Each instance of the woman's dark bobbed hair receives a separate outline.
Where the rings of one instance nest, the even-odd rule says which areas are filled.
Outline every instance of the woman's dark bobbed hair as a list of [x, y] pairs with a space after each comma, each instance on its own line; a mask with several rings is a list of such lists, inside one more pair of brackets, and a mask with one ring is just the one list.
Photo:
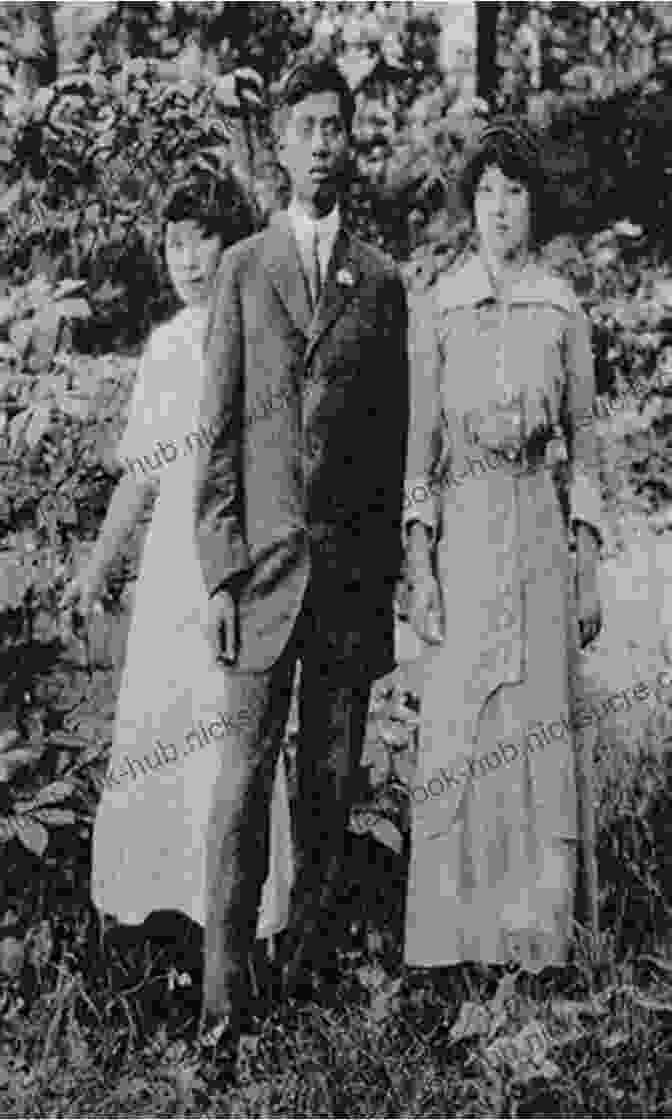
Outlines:
[[220, 236], [224, 248], [253, 233], [259, 226], [254, 202], [241, 179], [231, 167], [227, 166], [223, 168], [212, 166], [202, 158], [195, 163], [187, 167], [180, 178], [171, 188], [162, 209], [162, 221], [164, 232], [168, 222], [191, 220], [199, 226], [207, 236]]
[[463, 203], [473, 218], [475, 195], [481, 178], [487, 167], [496, 166], [509, 178], [522, 183], [530, 192], [531, 212], [531, 239], [536, 245], [542, 239], [545, 225], [548, 186], [542, 163], [538, 142], [528, 127], [517, 119], [507, 116], [494, 117], [482, 131], [475, 145], [469, 153], [460, 177], [459, 187]]

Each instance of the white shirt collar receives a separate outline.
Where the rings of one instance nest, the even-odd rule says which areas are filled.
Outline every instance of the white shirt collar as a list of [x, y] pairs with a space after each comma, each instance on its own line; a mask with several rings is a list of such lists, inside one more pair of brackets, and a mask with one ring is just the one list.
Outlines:
[[318, 219], [312, 219], [296, 201], [292, 200], [287, 211], [297, 241], [301, 250], [310, 252], [316, 231], [318, 239], [318, 249], [323, 269], [329, 258], [340, 227], [341, 217], [340, 209], [337, 203], [326, 217]]

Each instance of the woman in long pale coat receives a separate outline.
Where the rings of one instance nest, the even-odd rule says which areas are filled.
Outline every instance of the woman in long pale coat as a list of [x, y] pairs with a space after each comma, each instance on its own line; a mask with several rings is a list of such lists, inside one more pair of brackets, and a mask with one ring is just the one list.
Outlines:
[[[413, 500], [405, 515], [412, 624], [425, 639], [438, 641], [427, 657], [422, 699], [418, 769], [412, 790], [413, 820], [405, 954], [407, 963], [420, 966], [518, 962], [530, 970], [565, 962], [571, 927], [577, 841], [577, 822], [570, 681], [573, 651], [595, 638], [602, 622], [596, 587], [600, 510], [593, 420], [594, 379], [587, 321], [569, 287], [536, 264], [531, 254], [544, 193], [536, 145], [517, 123], [499, 119], [486, 129], [461, 182], [479, 237], [479, 251], [418, 301], [411, 347], [413, 394], [407, 492]], [[569, 532], [576, 537], [576, 583], [570, 577]]]

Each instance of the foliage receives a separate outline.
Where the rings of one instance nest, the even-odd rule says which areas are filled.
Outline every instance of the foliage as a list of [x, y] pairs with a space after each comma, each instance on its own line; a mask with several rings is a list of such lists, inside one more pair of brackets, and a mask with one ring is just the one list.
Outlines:
[[[253, 65], [265, 90], [306, 42], [334, 52], [359, 93], [355, 133], [358, 171], [350, 200], [353, 225], [399, 258], [423, 240], [439, 212], [453, 223], [461, 216], [455, 186], [464, 150], [478, 123], [458, 84], [438, 66], [438, 27], [432, 12], [395, 5], [284, 5], [106, 4], [103, 17], [93, 22], [71, 70], [33, 96], [14, 91], [4, 103], [5, 128], [0, 154], [7, 190], [0, 206], [7, 222], [0, 238], [8, 279], [25, 282], [41, 271], [53, 279], [82, 279], [88, 286], [92, 317], [76, 334], [76, 342], [89, 348], [139, 340], [170, 305], [160, 251], [159, 207], [165, 184], [194, 153], [210, 148], [231, 153], [255, 175], [264, 212], [276, 205], [281, 194], [259, 88], [235, 78]], [[571, 5], [501, 5], [500, 36], [503, 104], [526, 106], [543, 129], [545, 158], [558, 194], [555, 232], [589, 233], [627, 215], [659, 240], [667, 236], [665, 174], [670, 103], [664, 48], [668, 5]]]
[[658, 262], [659, 254], [642, 228], [625, 219], [584, 240], [566, 237], [555, 239], [546, 246], [544, 256], [550, 267], [565, 277], [579, 294], [592, 321], [598, 391], [619, 394], [637, 390], [640, 397], [645, 397], [645, 385], [662, 391], [666, 384], [667, 347], [672, 343], [672, 290], [666, 268]]
[[566, 92], [575, 97], [609, 97], [619, 90], [629, 88], [650, 76], [669, 61], [669, 30], [672, 23], [672, 6], [668, 3], [620, 3], [555, 4], [542, 1], [533, 3], [507, 3], [500, 5], [498, 63], [502, 73], [500, 101], [516, 109], [527, 109], [529, 97], [540, 93], [546, 97]]
[[626, 479], [635, 493], [644, 495], [650, 512], [664, 509], [671, 499], [670, 472], [672, 465], [672, 380], [670, 367], [672, 356], [672, 290], [667, 268], [659, 264], [659, 249], [652, 247], [642, 228], [624, 219], [586, 240], [582, 246], [570, 239], [561, 239], [548, 245], [547, 257], [583, 295], [585, 307], [591, 319], [597, 388], [608, 414], [610, 402], [629, 399], [640, 417], [626, 437], [629, 457]]
[[626, 216], [641, 225], [669, 251], [669, 223], [667, 219], [667, 169], [670, 163], [669, 122], [671, 113], [669, 28], [672, 24], [672, 6], [666, 3], [604, 4], [551, 4], [543, 2], [499, 5], [499, 87], [493, 100], [499, 106], [528, 117], [540, 127], [545, 164], [554, 187], [554, 233], [591, 234]]
[[[10, 54], [4, 71], [7, 88], [0, 115], [0, 238], [7, 282], [27, 282], [42, 271], [52, 280], [71, 279], [86, 282], [92, 318], [76, 332], [76, 344], [87, 349], [133, 343], [146, 335], [149, 324], [171, 308], [160, 250], [160, 206], [167, 185], [187, 162], [208, 152], [233, 159], [253, 183], [262, 214], [278, 205], [281, 181], [269, 137], [268, 95], [271, 84], [302, 47], [311, 42], [334, 51], [359, 92], [355, 140], [359, 161], [350, 206], [354, 226], [397, 255], [405, 255], [415, 240], [414, 231], [445, 202], [445, 173], [436, 157], [451, 145], [440, 122], [459, 90], [443, 83], [437, 60], [438, 27], [432, 15], [408, 14], [398, 5], [378, 5], [379, 11], [352, 4], [345, 13], [335, 5], [299, 5], [291, 10], [280, 4], [119, 4], [92, 23], [66, 73], [35, 91], [16, 82]], [[370, 173], [381, 138], [385, 147], [381, 181]]]
[[[18, 778], [5, 788], [2, 811], [8, 815], [4, 841], [16, 835], [17, 822], [33, 798], [50, 796], [51, 782], [62, 782], [100, 747], [100, 727], [106, 736], [109, 713], [80, 736], [71, 734], [96, 682], [61, 640], [58, 604], [66, 579], [79, 567], [107, 506], [115, 475], [106, 457], [112, 435], [118, 434], [123, 403], [129, 392], [129, 375], [135, 366], [114, 357], [94, 361], [59, 351], [52, 355], [47, 374], [41, 371], [45, 351], [39, 352], [38, 372], [29, 372], [33, 351], [26, 347], [26, 329], [21, 335], [22, 351], [9, 342], [4, 343], [4, 374], [0, 386], [0, 405], [5, 422], [0, 442], [0, 541], [0, 711], [9, 735], [19, 732], [19, 743], [9, 742], [13, 754], [3, 760], [8, 767], [22, 760]], [[30, 287], [30, 297], [40, 310], [74, 303], [75, 299], [45, 301], [48, 285]], [[17, 315], [26, 310], [28, 292], [16, 290], [12, 302]], [[27, 320], [8, 321], [10, 339]], [[88, 818], [77, 813], [76, 833]], [[127, 578], [129, 559], [120, 568], [120, 578]], [[104, 673], [108, 688], [113, 683]]]
[[56, 38], [53, 16], [55, 5], [41, 2], [29, 6], [15, 3], [4, 3], [0, 16], [0, 81], [10, 79], [14, 83], [18, 82], [29, 88], [55, 80], [58, 66]]
[[669, 753], [661, 759], [650, 752], [639, 755], [627, 755], [620, 759], [616, 771], [607, 777], [603, 784], [598, 815], [599, 840], [597, 853], [603, 885], [601, 904], [604, 924], [612, 933], [616, 950], [638, 953], [650, 951], [667, 930], [672, 906], [672, 878], [667, 854], [669, 841], [667, 817], [672, 772]]
[[7, 372], [3, 376], [3, 390], [7, 387], [24, 362], [31, 373], [47, 372], [54, 354], [61, 343], [65, 344], [64, 328], [74, 320], [86, 319], [90, 316], [89, 304], [82, 294], [83, 282], [63, 281], [54, 288], [45, 277], [40, 275], [26, 285], [16, 285], [8, 297], [0, 301], [0, 331], [7, 334], [0, 353]]
[[51, 281], [69, 279], [85, 283], [92, 313], [90, 322], [76, 333], [76, 343], [87, 348], [105, 346], [112, 336], [118, 342], [122, 323], [127, 342], [145, 334], [165, 277], [161, 257], [160, 206], [168, 185], [185, 165], [210, 153], [215, 157], [230, 154], [233, 128], [226, 118], [240, 111], [241, 98], [251, 110], [256, 96], [247, 88], [241, 93], [239, 76], [214, 78], [197, 74], [181, 75], [174, 67], [167, 78], [156, 62], [134, 58], [108, 74], [95, 65], [43, 88], [34, 98], [18, 96], [4, 100], [5, 142], [0, 149], [0, 165], [7, 187], [0, 201], [3, 224], [0, 236], [7, 278], [14, 285], [43, 271]]
[[310, 29], [283, 4], [263, 2], [252, 5], [232, 5], [218, 0], [209, 4], [169, 2], [161, 4], [121, 2], [110, 6], [111, 10], [95, 29], [87, 46], [88, 52], [99, 54], [104, 63], [118, 62], [125, 56], [171, 59], [178, 55], [186, 43], [192, 43], [205, 52], [215, 52], [221, 66], [226, 72], [238, 67], [251, 67], [258, 71], [266, 83], [277, 79], [293, 55], [310, 41]]
[[663, 251], [669, 252], [669, 224], [667, 218], [667, 168], [670, 162], [669, 121], [672, 110], [670, 71], [665, 69], [655, 80], [642, 82], [629, 90], [619, 91], [607, 98], [563, 96], [553, 97], [537, 105], [535, 118], [543, 131], [544, 159], [557, 204], [559, 231], [588, 234], [627, 216], [644, 229]]
[[[662, 955], [642, 953], [635, 962], [621, 959], [606, 928], [600, 943], [579, 950], [573, 966], [560, 974], [534, 977], [463, 970], [398, 969], [370, 935], [367, 944], [351, 941], [341, 959], [341, 982], [330, 1003], [277, 1002], [260, 1013], [255, 1034], [245, 1036], [239, 1067], [239, 1084], [227, 1094], [209, 1091], [200, 1073], [190, 1024], [198, 1007], [198, 938], [163, 918], [163, 940], [148, 928], [131, 935], [119, 929], [101, 953], [90, 913], [64, 892], [35, 899], [31, 924], [6, 926], [0, 941], [0, 1105], [3, 1115], [104, 1115], [368, 1116], [627, 1116], [667, 1114], [670, 1104], [672, 969]], [[610, 837], [641, 836], [653, 821], [646, 806], [670, 796], [663, 772], [651, 761], [623, 775], [621, 786], [605, 791], [600, 810], [600, 844], [615, 847]], [[385, 894], [403, 893], [403, 874], [397, 882], [361, 845], [353, 847], [349, 877], [360, 911], [384, 881]], [[635, 845], [628, 851], [628, 875], [651, 877], [649, 848]], [[615, 903], [622, 869], [616, 850], [605, 877]]]

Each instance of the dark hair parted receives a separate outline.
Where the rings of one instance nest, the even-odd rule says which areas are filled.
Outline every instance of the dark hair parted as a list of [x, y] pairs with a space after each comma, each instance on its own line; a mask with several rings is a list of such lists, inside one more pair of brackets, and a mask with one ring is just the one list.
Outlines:
[[355, 98], [344, 75], [331, 57], [308, 55], [301, 57], [279, 85], [274, 97], [274, 105], [277, 115], [284, 125], [285, 112], [312, 94], [331, 92], [338, 95], [342, 116], [348, 133], [350, 136], [355, 110]]
[[465, 206], [473, 218], [475, 197], [481, 177], [488, 167], [496, 166], [509, 178], [523, 184], [530, 193], [531, 221], [530, 237], [535, 244], [542, 239], [547, 217], [548, 185], [542, 164], [539, 146], [533, 134], [522, 122], [510, 117], [496, 117], [485, 127], [468, 156], [460, 177], [460, 193]]
[[172, 186], [162, 209], [162, 219], [164, 230], [167, 223], [191, 220], [208, 236], [220, 236], [224, 248], [253, 233], [258, 227], [254, 205], [241, 181], [230, 168], [213, 171], [199, 166], [186, 170], [182, 178]]

